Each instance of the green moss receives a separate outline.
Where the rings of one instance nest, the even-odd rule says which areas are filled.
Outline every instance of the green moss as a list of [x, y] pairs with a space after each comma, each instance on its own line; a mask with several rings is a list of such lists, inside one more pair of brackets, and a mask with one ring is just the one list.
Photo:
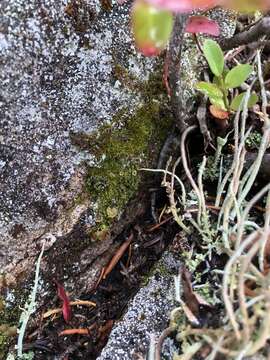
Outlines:
[[252, 131], [246, 140], [246, 147], [250, 150], [258, 150], [260, 146], [262, 138], [262, 134], [257, 131]]
[[21, 287], [11, 290], [11, 301], [6, 300], [0, 296], [0, 350], [0, 359], [5, 359], [7, 355], [10, 346], [14, 341], [14, 337], [17, 336], [17, 329], [22, 310], [29, 296], [29, 293], [31, 284], [30, 282], [27, 286]]
[[138, 172], [138, 168], [149, 165], [150, 142], [155, 143], [158, 147], [160, 142], [161, 132], [164, 136], [164, 129], [168, 124], [161, 123], [160, 115], [160, 105], [153, 101], [142, 107], [131, 117], [126, 117], [124, 109], [117, 115], [109, 126], [107, 125], [101, 128], [98, 133], [91, 135], [89, 142], [91, 145], [91, 152], [95, 155], [96, 163], [89, 171], [87, 184], [89, 192], [93, 201], [97, 202], [98, 216], [102, 225], [109, 225], [112, 219], [112, 213], [115, 215], [122, 210], [137, 189], [140, 179]]
[[140, 88], [140, 93], [143, 99], [143, 103], [132, 116], [129, 109], [122, 109], [114, 116], [110, 124], [102, 125], [98, 131], [89, 135], [83, 135], [75, 140], [73, 137], [73, 142], [81, 147], [89, 149], [95, 160], [94, 165], [88, 170], [87, 188], [92, 200], [97, 204], [96, 211], [97, 220], [99, 224], [93, 231], [96, 232], [107, 230], [113, 219], [117, 218], [121, 213], [127, 203], [135, 193], [141, 180], [141, 173], [137, 171], [141, 167], [153, 166], [153, 159], [157, 157], [161, 145], [165, 138], [172, 122], [170, 115], [163, 116], [164, 110], [164, 89], [161, 78], [161, 71], [154, 71], [149, 81], [139, 83], [138, 80], [128, 76], [127, 70], [119, 66], [115, 70], [116, 73], [129, 88]]
[[[96, 206], [93, 210], [97, 224], [92, 231], [93, 238], [99, 239], [106, 238], [112, 221], [118, 218], [129, 201], [134, 195], [142, 179], [142, 173], [137, 171], [141, 167], [151, 167], [155, 164], [161, 145], [165, 139], [173, 121], [166, 108], [167, 97], [165, 93], [165, 88], [162, 82], [162, 67], [155, 69], [147, 81], [142, 81], [132, 75], [123, 65], [114, 63], [113, 68], [114, 77], [130, 92], [141, 95], [141, 106], [136, 109], [122, 109], [117, 112], [109, 124], [102, 125], [96, 132], [89, 135], [82, 133], [71, 134], [72, 144], [90, 152], [93, 157], [93, 164], [89, 169], [86, 184], [86, 189]], [[80, 201], [81, 197], [75, 201]]]
[[163, 74], [163, 69], [161, 65], [156, 66], [156, 67], [150, 75], [148, 81], [142, 81], [133, 74], [129, 72], [127, 68], [121, 64], [114, 61], [113, 66], [112, 73], [115, 79], [121, 83], [123, 87], [135, 93], [139, 93], [146, 102], [156, 97], [161, 97], [166, 94], [165, 89], [162, 78]]
[[1, 308], [0, 315], [0, 359], [4, 359], [6, 357], [10, 343], [12, 339], [16, 334], [16, 331], [18, 322], [20, 315], [21, 310], [20, 309], [20, 304], [16, 304], [16, 305], [10, 307], [5, 305], [4, 301], [1, 297], [0, 300], [3, 305]]
[[4, 359], [7, 354], [9, 343], [8, 338], [4, 333], [3, 335], [0, 331], [0, 358], [3, 359]]
[[172, 275], [174, 274], [169, 271], [171, 270], [168, 270], [168, 266], [162, 261], [159, 261], [148, 273], [148, 274], [143, 277], [141, 285], [144, 286], [148, 285], [149, 281], [156, 275], [159, 275], [165, 278], [166, 277], [174, 276]]
[[133, 75], [129, 74], [128, 70], [123, 66], [120, 64], [115, 62], [113, 65], [113, 75], [116, 80], [120, 81], [120, 82], [122, 85], [130, 90], [136, 91], [138, 90], [140, 91], [142, 87], [142, 83]]

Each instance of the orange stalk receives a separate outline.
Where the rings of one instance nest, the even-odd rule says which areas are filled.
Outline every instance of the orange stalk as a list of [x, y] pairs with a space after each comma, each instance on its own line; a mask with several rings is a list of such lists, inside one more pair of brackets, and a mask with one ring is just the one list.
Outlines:
[[131, 232], [131, 234], [127, 240], [123, 243], [112, 258], [104, 272], [103, 277], [104, 280], [107, 276], [114, 268], [129, 246], [133, 238], [133, 234]]

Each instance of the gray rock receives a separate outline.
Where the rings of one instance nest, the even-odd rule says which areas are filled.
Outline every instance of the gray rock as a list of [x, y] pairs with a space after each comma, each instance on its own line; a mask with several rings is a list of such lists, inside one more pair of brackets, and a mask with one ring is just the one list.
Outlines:
[[[119, 321], [112, 330], [109, 340], [98, 359], [99, 360], [126, 360], [139, 359], [139, 354], [144, 358], [148, 351], [151, 333], [157, 336], [167, 327], [170, 312], [176, 304], [174, 299], [175, 295], [173, 275], [176, 275], [179, 269], [180, 262], [178, 258], [170, 252], [166, 252], [157, 265], [155, 270], [149, 280], [147, 285], [141, 288], [132, 301], [128, 304], [128, 309], [122, 320]], [[171, 340], [167, 339], [163, 350], [164, 359], [171, 359], [175, 348]]]
[[[81, 196], [85, 190], [85, 180], [88, 166], [100, 166], [90, 146], [81, 148], [73, 146], [72, 138], [73, 134], [82, 134], [87, 137], [104, 125], [110, 123], [114, 116], [123, 108], [131, 116], [143, 102], [141, 90], [127, 86], [115, 76], [115, 66], [119, 65], [124, 67], [130, 77], [141, 83], [146, 81], [157, 64], [157, 60], [146, 58], [137, 53], [134, 47], [130, 30], [129, 4], [120, 5], [114, 3], [111, 10], [101, 8], [101, 2], [97, 0], [30, 0], [26, 2], [21, 0], [2, 0], [0, 4], [0, 78], [2, 85], [0, 92], [0, 264], [1, 272], [14, 274], [15, 278], [31, 269], [39, 251], [41, 242], [46, 239], [46, 249], [50, 249], [52, 245], [70, 234], [76, 224], [84, 224], [88, 229], [95, 225], [97, 204], [88, 196]], [[102, 265], [93, 266], [94, 257], [104, 252], [107, 247], [103, 244], [99, 249], [87, 248], [83, 255], [87, 262], [82, 261], [87, 269], [91, 267], [90, 276], [94, 281]], [[192, 71], [188, 62], [185, 73], [189, 74], [187, 88], [191, 88]], [[77, 263], [83, 263], [78, 257]]]
[[[70, 133], [89, 134], [110, 121], [117, 111], [127, 106], [132, 112], [141, 101], [139, 93], [126, 88], [114, 77], [113, 70], [115, 62], [124, 65], [132, 75], [141, 80], [146, 80], [152, 71], [155, 60], [145, 58], [137, 54], [132, 42], [129, 25], [129, 5], [120, 6], [115, 3], [111, 12], [101, 9], [99, 0], [73, 0], [68, 3], [64, 0], [44, 0], [38, 1], [2, 0], [0, 4], [0, 79], [2, 84], [0, 92], [0, 269], [4, 272], [20, 272], [27, 267], [28, 261], [38, 253], [37, 239], [46, 239], [48, 249], [57, 238], [70, 232], [74, 225], [89, 206], [91, 200], [86, 197], [78, 204], [77, 199], [84, 189], [86, 166], [92, 165], [95, 159], [91, 151], [83, 151], [71, 145]], [[95, 221], [92, 213], [85, 221], [90, 225]]]

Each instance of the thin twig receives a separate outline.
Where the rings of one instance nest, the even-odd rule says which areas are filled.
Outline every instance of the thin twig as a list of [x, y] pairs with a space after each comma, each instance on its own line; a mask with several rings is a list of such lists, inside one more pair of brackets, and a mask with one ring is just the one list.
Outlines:
[[158, 340], [156, 345], [155, 356], [155, 360], [161, 360], [161, 357], [162, 347], [164, 340], [176, 329], [172, 329], [171, 327], [168, 327], [162, 332]]
[[199, 188], [195, 182], [192, 176], [188, 166], [186, 154], [185, 145], [186, 139], [189, 133], [196, 129], [198, 127], [194, 125], [189, 127], [183, 132], [181, 140], [181, 149], [182, 163], [186, 174], [191, 184], [191, 185], [195, 192], [197, 196], [198, 200], [199, 211], [198, 212], [198, 222], [200, 225], [201, 219], [202, 209], [205, 208], [204, 198], [201, 197], [200, 189]]
[[258, 75], [259, 81], [261, 89], [262, 106], [262, 110], [263, 114], [267, 117], [267, 104], [268, 104], [266, 92], [264, 82], [262, 71], [261, 56], [261, 51], [259, 50], [257, 50], [257, 57]]
[[199, 125], [202, 136], [203, 134], [204, 142], [204, 147], [205, 151], [207, 149], [210, 144], [213, 149], [214, 147], [212, 144], [212, 139], [209, 130], [207, 126], [206, 117], [206, 112], [207, 96], [201, 96], [201, 100], [197, 110], [197, 118]]
[[131, 233], [127, 240], [122, 244], [110, 261], [104, 272], [103, 277], [104, 280], [110, 273], [114, 268], [129, 246], [131, 242], [133, 239], [133, 233]]
[[231, 302], [228, 294], [230, 278], [231, 273], [231, 269], [234, 264], [235, 260], [236, 262], [242, 253], [255, 239], [257, 235], [257, 232], [254, 232], [245, 239], [242, 243], [231, 256], [226, 265], [224, 270], [223, 283], [222, 291], [223, 297], [224, 302], [228, 316], [234, 330], [237, 339], [240, 340], [241, 336], [239, 330], [239, 325], [236, 320], [234, 312], [232, 303]]

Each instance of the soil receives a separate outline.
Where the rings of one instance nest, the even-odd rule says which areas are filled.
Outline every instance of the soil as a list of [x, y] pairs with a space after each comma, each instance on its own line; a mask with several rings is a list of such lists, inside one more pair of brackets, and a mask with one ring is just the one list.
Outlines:
[[[58, 359], [96, 359], [102, 349], [105, 345], [113, 325], [123, 314], [129, 301], [138, 290], [142, 283], [146, 281], [151, 269], [172, 241], [178, 229], [171, 218], [167, 218], [164, 225], [153, 226], [148, 196], [146, 200], [148, 206], [145, 212], [132, 223], [125, 223], [124, 230], [114, 239], [112, 255], [128, 237], [133, 233], [133, 239], [129, 247], [109, 275], [96, 284], [96, 287], [80, 296], [80, 300], [87, 300], [96, 303], [96, 307], [88, 307], [84, 306], [72, 307], [72, 317], [68, 325], [64, 320], [61, 314], [47, 319], [42, 319], [42, 314], [49, 309], [61, 307], [61, 301], [57, 296], [57, 291], [54, 280], [64, 283], [67, 270], [61, 268], [61, 259], [64, 257], [70, 259], [65, 261], [66, 265], [76, 263], [76, 254], [71, 252], [72, 242], [78, 243], [80, 236], [82, 249], [85, 245], [82, 231], [79, 227], [75, 228], [69, 239], [64, 238], [66, 243], [60, 244], [55, 251], [51, 251], [43, 257], [47, 263], [50, 257], [54, 257], [54, 262], [60, 266], [49, 274], [47, 272], [42, 275], [47, 289], [46, 294], [42, 294], [42, 307], [37, 309], [38, 317], [30, 322], [28, 331], [24, 343], [24, 350], [34, 350], [36, 360], [47, 359], [54, 359], [56, 355]], [[89, 329], [89, 335], [58, 336], [60, 332], [68, 328], [80, 328]], [[159, 197], [159, 207], [166, 198], [164, 191]], [[68, 276], [75, 276], [71, 272]], [[120, 223], [119, 228], [124, 225]]]

